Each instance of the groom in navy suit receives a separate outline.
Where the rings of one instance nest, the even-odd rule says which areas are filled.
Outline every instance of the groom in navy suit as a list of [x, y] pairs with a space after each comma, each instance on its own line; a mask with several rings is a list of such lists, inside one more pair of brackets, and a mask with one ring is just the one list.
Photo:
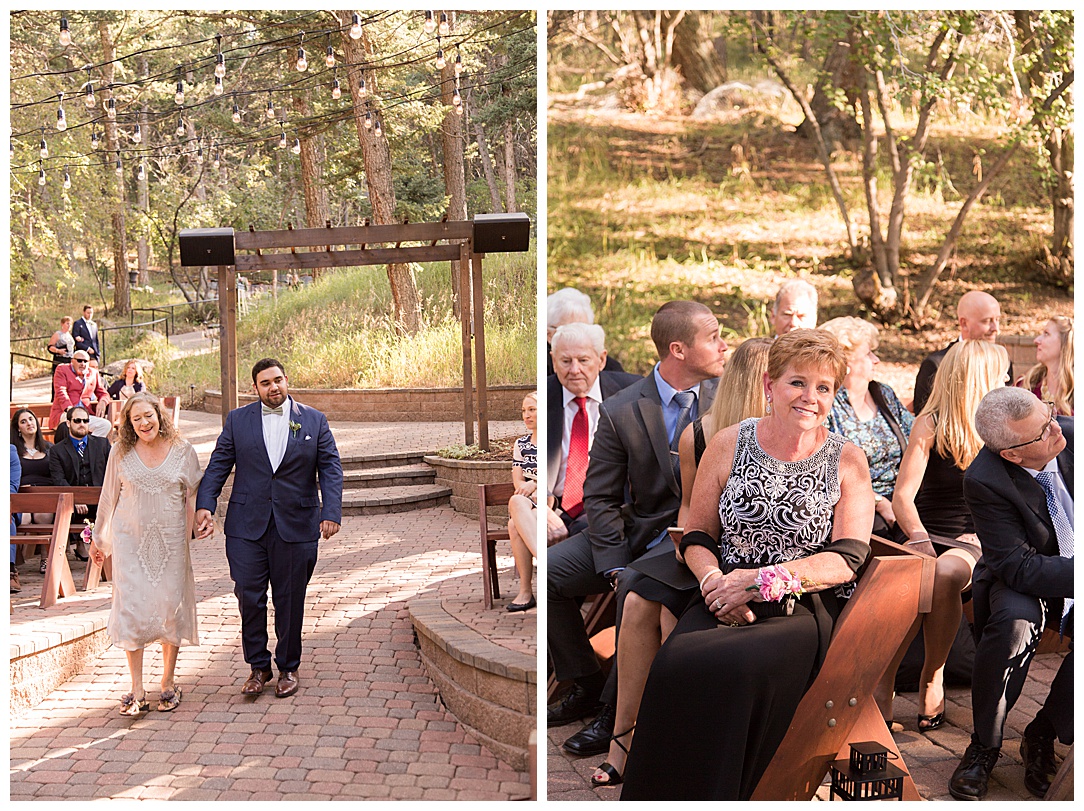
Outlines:
[[236, 474], [225, 520], [226, 552], [241, 612], [243, 653], [252, 671], [242, 688], [243, 695], [259, 695], [272, 676], [267, 629], [267, 589], [271, 587], [277, 642], [274, 658], [280, 674], [274, 694], [281, 698], [296, 694], [302, 648], [301, 639], [306, 587], [316, 565], [318, 540], [332, 537], [340, 529], [343, 474], [337, 449], [324, 414], [294, 401], [288, 396], [288, 381], [280, 361], [266, 357], [255, 364], [251, 373], [259, 401], [230, 412], [200, 485], [196, 505], [197, 538], [204, 539], [214, 534], [213, 515], [223, 486], [232, 470]]

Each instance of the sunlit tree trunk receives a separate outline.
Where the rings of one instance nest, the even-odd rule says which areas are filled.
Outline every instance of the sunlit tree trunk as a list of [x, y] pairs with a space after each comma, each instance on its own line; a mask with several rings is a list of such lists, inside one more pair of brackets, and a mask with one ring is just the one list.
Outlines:
[[[113, 309], [115, 315], [127, 315], [130, 310], [130, 295], [127, 260], [127, 247], [124, 178], [123, 174], [114, 176], [112, 190], [114, 194], [113, 211], [111, 215], [112, 243], [114, 266], [114, 296]], [[107, 88], [114, 83], [114, 61], [116, 57], [115, 47], [107, 23], [99, 22], [98, 26], [103, 56], [102, 76]], [[119, 154], [119, 141], [116, 123], [104, 118], [105, 149], [114, 164]]]

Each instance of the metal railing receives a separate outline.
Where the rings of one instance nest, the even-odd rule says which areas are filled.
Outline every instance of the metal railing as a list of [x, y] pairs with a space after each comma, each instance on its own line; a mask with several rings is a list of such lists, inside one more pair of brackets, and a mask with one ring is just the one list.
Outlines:
[[167, 319], [165, 333], [168, 340], [171, 332], [176, 332], [176, 309], [182, 307], [188, 307], [194, 309], [199, 305], [206, 304], [217, 304], [218, 298], [193, 301], [191, 302], [186, 301], [170, 305], [158, 305], [151, 307], [136, 307], [131, 309], [129, 326], [134, 326], [134, 319], [137, 312], [150, 312], [152, 319], [159, 313], [164, 313]]

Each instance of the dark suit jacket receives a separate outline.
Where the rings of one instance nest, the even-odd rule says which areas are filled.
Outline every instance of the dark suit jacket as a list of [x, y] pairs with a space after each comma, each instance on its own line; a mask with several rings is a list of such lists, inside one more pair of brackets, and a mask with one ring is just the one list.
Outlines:
[[[1073, 560], [1060, 557], [1055, 530], [1047, 508], [1044, 490], [1027, 471], [984, 448], [968, 468], [964, 478], [964, 496], [972, 515], [982, 548], [982, 558], [975, 572], [975, 585], [999, 579], [1016, 592], [1051, 600], [1051, 615], [1060, 616], [1060, 600], [1073, 594]], [[1068, 445], [1057, 458], [1058, 466], [1070, 496], [1074, 495], [1073, 418], [1058, 417]]]
[[98, 343], [98, 332], [96, 324], [92, 330], [85, 318], [81, 317], [74, 322], [72, 328], [71, 332], [75, 341], [75, 346], [76, 350], [81, 349], [87, 351], [91, 358], [95, 358], [101, 360]]
[[[561, 448], [563, 440], [564, 420], [563, 388], [555, 375], [550, 375], [547, 380], [547, 484], [551, 488], [557, 480], [561, 459]], [[603, 401], [625, 388], [642, 379], [635, 375], [622, 372], [608, 372], [603, 370], [598, 377]]]
[[[652, 373], [605, 401], [600, 408], [600, 420], [593, 442], [585, 485], [585, 505], [596, 572], [601, 573], [624, 566], [644, 553], [648, 544], [673, 522], [680, 506], [681, 488], [673, 472], [661, 401]], [[712, 379], [700, 383], [698, 413], [706, 413], [714, 398], [718, 380]]]
[[337, 449], [324, 414], [292, 400], [290, 421], [300, 424], [301, 428], [290, 432], [283, 458], [277, 470], [272, 470], [263, 437], [261, 405], [258, 401], [230, 412], [198, 489], [196, 507], [214, 513], [220, 493], [231, 471], [236, 471], [224, 526], [226, 536], [255, 540], [263, 536], [273, 515], [279, 535], [287, 542], [313, 541], [319, 538], [321, 520], [341, 523], [343, 473]]
[[[77, 486], [79, 456], [69, 437], [52, 445], [48, 453], [49, 468], [53, 486]], [[85, 453], [90, 465], [90, 486], [102, 486], [106, 466], [111, 447], [107, 439], [88, 434], [88, 443]]]
[[[919, 414], [929, 398], [936, 373], [947, 352], [960, 339], [957, 339], [945, 347], [930, 354], [923, 361], [916, 376], [912, 409], [915, 415]], [[1014, 379], [1013, 374], [1013, 367], [1010, 359], [1008, 375], [1010, 386]]]

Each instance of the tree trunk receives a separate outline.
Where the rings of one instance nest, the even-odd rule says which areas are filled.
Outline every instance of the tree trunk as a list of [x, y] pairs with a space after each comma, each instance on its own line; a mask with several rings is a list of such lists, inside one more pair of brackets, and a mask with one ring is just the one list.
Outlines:
[[1072, 177], [1074, 168], [1074, 139], [1071, 132], [1055, 128], [1045, 143], [1055, 177], [1055, 181], [1052, 193], [1053, 217], [1053, 233], [1051, 247], [1051, 254], [1062, 272], [1061, 282], [1071, 282], [1074, 263], [1073, 239], [1074, 219], [1074, 206]]
[[[857, 140], [861, 138], [860, 129], [856, 121], [832, 102], [830, 91], [836, 88], [854, 89], [859, 85], [857, 67], [851, 57], [851, 42], [840, 39], [827, 55], [821, 71], [821, 78], [815, 86], [809, 105], [819, 125], [830, 153], [839, 150], [845, 140]], [[811, 123], [808, 116], [797, 128], [797, 133], [804, 138], [814, 137]], [[847, 95], [851, 108], [856, 107], [857, 99], [852, 90]]]
[[505, 194], [505, 211], [509, 213], [518, 212], [515, 184], [514, 130], [511, 120], [505, 120], [502, 126], [503, 140], [503, 160], [501, 165], [502, 169], [501, 173], [504, 184]]
[[[467, 218], [464, 157], [465, 128], [464, 123], [464, 112], [457, 112], [452, 105], [456, 82], [454, 63], [449, 60], [441, 72], [441, 99], [446, 111], [441, 127], [442, 159], [446, 194], [449, 198], [447, 216], [450, 221], [461, 221]], [[460, 316], [460, 302], [459, 298], [461, 269], [459, 260], [452, 260], [451, 264], [451, 285], [454, 315], [457, 320]], [[448, 12], [449, 23], [454, 33], [456, 13]]]
[[[305, 207], [306, 224], [308, 228], [321, 228], [326, 226], [330, 219], [327, 188], [323, 180], [323, 172], [326, 156], [323, 134], [303, 130], [298, 133], [300, 145], [300, 171]], [[294, 96], [295, 103], [299, 117], [303, 120], [311, 116], [310, 90], [306, 88], [297, 91]], [[313, 268], [313, 279], [319, 278], [319, 270]], [[277, 298], [277, 276], [276, 278], [275, 293]]]
[[[126, 206], [124, 180], [123, 175], [115, 176], [113, 212], [111, 216], [113, 257], [114, 261], [114, 295], [113, 310], [116, 315], [127, 315], [130, 311], [130, 296], [127, 261]], [[103, 55], [102, 75], [106, 88], [114, 83], [114, 61], [116, 57], [115, 48], [107, 23], [99, 22], [98, 26]], [[105, 147], [108, 154], [114, 157], [114, 161], [120, 157], [118, 133], [115, 122], [104, 118]]]
[[[391, 224], [395, 222], [395, 197], [391, 167], [391, 154], [386, 138], [375, 134], [374, 129], [366, 129], [364, 125], [368, 99], [362, 98], [358, 88], [361, 70], [372, 50], [368, 35], [363, 26], [363, 36], [358, 40], [352, 39], [348, 34], [353, 12], [340, 9], [337, 13], [342, 27], [342, 44], [353, 105], [353, 114], [366, 175], [374, 224]], [[391, 264], [386, 266], [394, 302], [396, 322], [407, 332], [415, 334], [421, 327], [421, 305], [412, 269], [409, 264]], [[377, 90], [378, 72], [368, 72], [367, 81], [375, 98]], [[379, 108], [369, 106], [374, 116], [379, 114]]]
[[[137, 184], [140, 210], [144, 216], [139, 233], [137, 244], [137, 264], [140, 283], [146, 285], [149, 281], [149, 273], [150, 251], [148, 236], [149, 227], [146, 219], [149, 213], [150, 204], [149, 199], [149, 175], [145, 172], [142, 180], [137, 179]], [[145, 99], [138, 116], [140, 128], [143, 139], [142, 147], [148, 146], [151, 133], [148, 123], [147, 106]], [[150, 74], [147, 56], [141, 56], [139, 63], [140, 77], [144, 79]]]
[[501, 199], [493, 164], [483, 126], [479, 121], [473, 124], [484, 176], [490, 196], [491, 212], [496, 214], [502, 210]]
[[692, 11], [687, 13], [675, 29], [673, 44], [673, 63], [680, 71], [686, 86], [702, 93], [706, 93], [725, 82], [725, 70], [712, 41], [707, 34], [708, 25], [701, 25], [701, 13]]

